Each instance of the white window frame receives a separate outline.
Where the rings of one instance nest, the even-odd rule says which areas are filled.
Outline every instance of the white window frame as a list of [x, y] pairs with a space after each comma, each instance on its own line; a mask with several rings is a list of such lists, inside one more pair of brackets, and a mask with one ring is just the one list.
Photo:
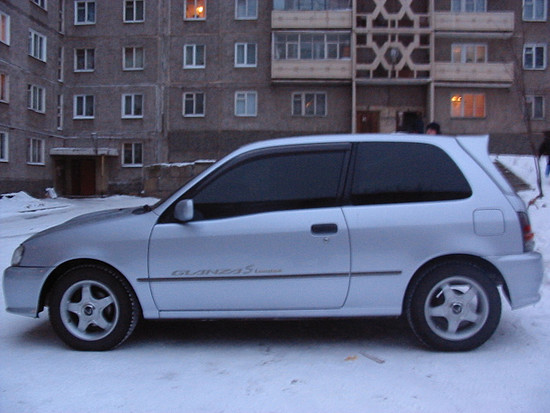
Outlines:
[[[487, 0], [451, 0], [451, 11], [454, 12], [467, 13], [471, 12], [478, 13], [482, 13], [487, 11]], [[469, 8], [473, 5], [473, 10]]]
[[[183, 4], [184, 10], [184, 20], [189, 21], [202, 21], [206, 20], [207, 14], [207, 0], [184, 0]], [[192, 16], [188, 16], [187, 11], [190, 6], [192, 10], [196, 10]], [[200, 7], [203, 7], [202, 17], [201, 12], [197, 12]]]
[[[185, 44], [183, 48], [183, 69], [204, 69], [206, 65], [206, 45], [200, 44]], [[197, 63], [199, 55], [199, 48], [202, 48], [202, 63]], [[187, 63], [189, 53], [191, 56], [192, 63]]]
[[[143, 154], [144, 156], [143, 144], [138, 142], [126, 142], [122, 144], [122, 151], [121, 162], [123, 167], [143, 167]], [[127, 147], [131, 152], [130, 156], [131, 158], [130, 162], [126, 162], [126, 153]], [[141, 162], [137, 162], [138, 158], [138, 147], [139, 149], [139, 154], [141, 158]]]
[[46, 89], [42, 87], [36, 85], [28, 84], [27, 87], [27, 108], [35, 112], [43, 114], [46, 112]]
[[[483, 43], [454, 43], [451, 47], [451, 59], [452, 63], [459, 63], [466, 64], [479, 63], [477, 64], [487, 63], [488, 49], [488, 45]], [[460, 59], [457, 61], [455, 58], [455, 49], [460, 49]], [[474, 61], [468, 61], [468, 57], [469, 51], [473, 51], [474, 57]], [[483, 48], [483, 52], [480, 52], [479, 48]]]
[[[292, 93], [291, 100], [291, 112], [292, 116], [299, 117], [327, 117], [327, 107], [328, 105], [326, 92], [311, 92], [296, 92]], [[318, 105], [321, 104], [320, 100], [321, 96], [324, 100], [322, 109], [318, 109]], [[312, 107], [313, 111], [310, 111], [308, 105], [309, 101], [313, 105]], [[296, 109], [296, 103], [300, 104], [299, 113]], [[314, 99], [310, 100], [311, 96]]]
[[6, 45], [10, 45], [10, 17], [9, 15], [5, 13], [0, 11], [0, 42], [6, 44]]
[[[258, 0], [235, 0], [235, 20], [257, 20], [258, 16]], [[255, 6], [253, 11], [251, 14], [251, 6]], [[244, 13], [241, 12], [244, 10]]]
[[[528, 43], [524, 45], [523, 54], [523, 66], [524, 70], [545, 70], [547, 66], [547, 45], [542, 43]], [[538, 48], [543, 48], [543, 62], [542, 66], [538, 66], [536, 60], [536, 52]], [[528, 66], [526, 64], [526, 57], [529, 52], [532, 56], [533, 65]]]
[[[485, 93], [454, 93], [451, 97], [450, 114], [452, 119], [468, 119], [472, 120], [479, 119], [485, 119], [487, 116], [487, 97]], [[476, 116], [477, 108], [477, 100], [481, 95], [483, 98], [483, 114], [480, 116]], [[465, 101], [471, 99], [472, 108], [472, 116], [468, 115], [465, 111], [466, 108]], [[455, 108], [459, 108], [459, 113], [455, 113]], [[459, 99], [461, 100], [454, 100]]]
[[[95, 95], [74, 95], [73, 102], [73, 119], [79, 120], [84, 119], [82, 120], [89, 119], [95, 119]], [[86, 114], [88, 111], [89, 100], [90, 96], [92, 101], [91, 103], [92, 107], [91, 109], [92, 115]], [[82, 113], [78, 113], [78, 101], [82, 100]]]
[[31, 0], [31, 2], [35, 4], [37, 6], [44, 10], [47, 10], [47, 0]]
[[[547, 21], [548, 5], [548, 0], [523, 0], [523, 10], [522, 14], [523, 18], [523, 21], [542, 22]], [[530, 9], [530, 12], [527, 11]]]
[[28, 52], [30, 56], [38, 60], [45, 62], [47, 61], [47, 37], [36, 31], [29, 28], [28, 48]]
[[[74, 2], [74, 25], [95, 25], [97, 18], [97, 5], [95, 0], [80, 0]], [[84, 5], [85, 9], [84, 11], [85, 13], [84, 19], [81, 22], [79, 19], [78, 12], [78, 8], [80, 5]], [[91, 15], [89, 5], [93, 4], [93, 19], [89, 16]]]
[[[545, 120], [545, 99], [543, 95], [527, 95], [525, 99], [526, 103], [526, 107], [528, 118], [531, 120]], [[537, 112], [537, 103], [540, 104], [540, 116]]]
[[[95, 72], [95, 48], [74, 48], [74, 72]], [[78, 68], [78, 55], [79, 51], [84, 52], [84, 68]], [[91, 51], [91, 57], [89, 56]]]
[[[234, 66], [237, 68], [246, 68], [257, 67], [257, 43], [249, 43], [239, 42], [235, 43], [235, 47], [234, 51], [235, 55], [234, 60]], [[253, 63], [248, 63], [250, 52], [249, 47], [253, 46]], [[243, 53], [242, 52], [243, 61], [239, 63], [239, 49], [242, 49]]]
[[32, 165], [41, 165], [39, 166], [45, 165], [45, 140], [40, 138], [30, 138], [29, 141], [28, 153], [28, 157], [27, 164]]
[[[122, 119], [139, 119], [143, 118], [144, 108], [144, 95], [140, 93], [129, 93], [125, 94], [122, 94], [121, 103], [121, 113]], [[140, 103], [138, 106], [138, 102]]]
[[[137, 46], [130, 46], [122, 48], [123, 71], [139, 71], [144, 70], [145, 58], [145, 51], [143, 47]], [[137, 66], [137, 60], [136, 58], [138, 50], [141, 50], [141, 66]], [[127, 52], [131, 51], [132, 56], [131, 57], [131, 61], [127, 60]], [[130, 63], [130, 65], [127, 64]]]
[[59, 94], [57, 95], [56, 116], [56, 129], [59, 130], [63, 130], [63, 124], [64, 118], [63, 120], [64, 110], [64, 96], [63, 94]]
[[9, 137], [8, 133], [4, 131], [0, 131], [0, 162], [8, 162], [9, 160]]
[[[258, 95], [256, 91], [236, 91], [235, 94], [234, 113], [236, 117], [257, 117]], [[240, 110], [240, 105], [244, 103], [244, 110]]]
[[[205, 100], [206, 97], [204, 92], [184, 92], [182, 100], [183, 105], [182, 109], [182, 113], [184, 117], [205, 117], [206, 108], [206, 104]], [[188, 101], [192, 102], [193, 107], [191, 112], [189, 113], [186, 112], [187, 104]], [[200, 106], [199, 103], [202, 103], [202, 112], [198, 111]], [[202, 99], [202, 102], [199, 102], [199, 99]]]
[[0, 102], [5, 103], [9, 103], [9, 91], [10, 87], [9, 82], [9, 75], [6, 73], [0, 73]]
[[[273, 33], [273, 56], [275, 60], [351, 60], [351, 36], [349, 32], [315, 32], [309, 31], [299, 32], [286, 31]], [[304, 51], [308, 51], [311, 55], [308, 57]]]
[[[143, 23], [145, 20], [145, 0], [125, 0], [123, 3], [123, 23]], [[142, 15], [141, 19], [137, 17], [137, 3], [142, 3]], [[132, 18], [128, 20], [127, 15], [128, 6], [130, 6], [132, 11]]]

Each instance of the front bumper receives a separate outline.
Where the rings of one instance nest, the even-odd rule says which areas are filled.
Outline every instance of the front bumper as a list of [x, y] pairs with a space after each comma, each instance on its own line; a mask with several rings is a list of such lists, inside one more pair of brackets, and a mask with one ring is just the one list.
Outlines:
[[536, 252], [532, 252], [519, 255], [496, 257], [488, 257], [488, 259], [500, 272], [504, 278], [509, 296], [510, 306], [514, 309], [520, 308], [538, 302], [541, 297], [540, 293], [544, 272], [542, 255]]
[[37, 317], [39, 310], [39, 302], [41, 290], [44, 283], [52, 269], [51, 268], [21, 267], [9, 267], [4, 271], [3, 284], [4, 300], [5, 298], [6, 311], [16, 314], [31, 317]]

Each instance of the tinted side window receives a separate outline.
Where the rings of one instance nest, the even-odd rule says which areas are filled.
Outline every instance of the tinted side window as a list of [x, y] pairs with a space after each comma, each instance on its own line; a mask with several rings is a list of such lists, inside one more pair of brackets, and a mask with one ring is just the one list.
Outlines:
[[470, 198], [472, 192], [468, 183], [459, 168], [443, 150], [432, 145], [416, 143], [383, 143], [363, 143], [359, 145], [352, 186], [351, 202], [356, 205], [438, 201]]
[[197, 219], [210, 219], [270, 211], [293, 209], [316, 208], [336, 205], [346, 153], [345, 151], [324, 151], [320, 152], [277, 154], [249, 159], [238, 164], [210, 182], [193, 197]]

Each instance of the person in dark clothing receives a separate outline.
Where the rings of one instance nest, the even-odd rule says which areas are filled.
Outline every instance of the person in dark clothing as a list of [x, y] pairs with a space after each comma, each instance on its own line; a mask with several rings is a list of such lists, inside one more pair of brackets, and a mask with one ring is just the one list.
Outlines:
[[426, 128], [426, 134], [437, 135], [441, 134], [440, 126], [439, 124], [435, 122], [432, 122], [428, 124]]
[[543, 155], [547, 155], [547, 164], [545, 172], [546, 177], [550, 176], [550, 131], [546, 131], [548, 132], [545, 132], [545, 136], [544, 140], [540, 146], [538, 152], [538, 156], [539, 158], [543, 156]]

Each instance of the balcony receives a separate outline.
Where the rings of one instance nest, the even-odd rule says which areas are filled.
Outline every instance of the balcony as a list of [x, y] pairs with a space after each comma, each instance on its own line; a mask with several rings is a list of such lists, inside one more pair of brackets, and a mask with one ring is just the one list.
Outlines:
[[434, 15], [434, 28], [437, 35], [450, 35], [457, 34], [462, 35], [468, 33], [506, 37], [511, 36], [514, 29], [514, 12], [497, 12], [475, 13], [459, 13], [437, 12]]
[[352, 59], [341, 59], [339, 60], [272, 60], [272, 79], [288, 80], [292, 79], [307, 80], [351, 80], [352, 76]]
[[466, 64], [437, 62], [434, 65], [433, 76], [434, 82], [458, 82], [456, 83], [464, 82], [478, 84], [482, 83], [511, 85], [514, 80], [514, 63], [464, 63]]
[[274, 10], [272, 13], [272, 29], [351, 29], [352, 27], [352, 10], [306, 11], [292, 11]]

